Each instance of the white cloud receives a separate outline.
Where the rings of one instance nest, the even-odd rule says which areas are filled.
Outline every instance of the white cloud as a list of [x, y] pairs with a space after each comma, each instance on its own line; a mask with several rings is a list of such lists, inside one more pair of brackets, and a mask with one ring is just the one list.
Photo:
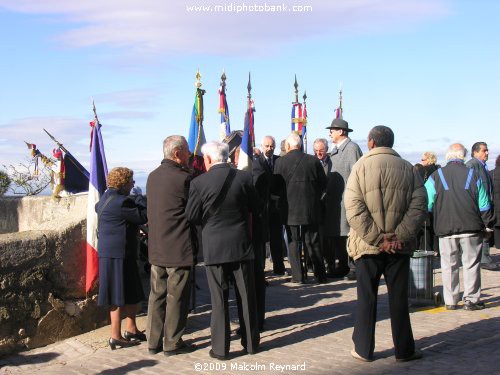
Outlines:
[[82, 144], [81, 139], [88, 139], [90, 142], [90, 128], [88, 121], [84, 121], [80, 119], [68, 117], [32, 117], [17, 119], [6, 124], [0, 124], [0, 133], [8, 135], [8, 140], [0, 140], [0, 150], [2, 150], [2, 164], [15, 164], [29, 156], [29, 152], [27, 147], [24, 142], [32, 143], [36, 144], [38, 149], [47, 156], [51, 156], [52, 149], [56, 147], [56, 145], [43, 130], [44, 128], [50, 133], [72, 153], [84, 151], [85, 147], [90, 147]]
[[[102, 46], [120, 49], [128, 58], [135, 56], [140, 59], [161, 54], [220, 54], [261, 55], [272, 53], [312, 36], [332, 39], [352, 34], [380, 32], [443, 16], [448, 13], [448, 0], [347, 0], [343, 1], [321, 0], [254, 0], [250, 1], [200, 0], [167, 1], [155, 0], [134, 1], [130, 0], [76, 1], [44, 0], [0, 0], [0, 6], [12, 11], [33, 14], [41, 14], [55, 22], [64, 24], [65, 30], [55, 38], [67, 46], [79, 48], [84, 47]], [[291, 10], [293, 5], [312, 6], [312, 12], [254, 12], [200, 12], [188, 11], [186, 7], [202, 5], [208, 7], [231, 6], [244, 5], [285, 5]]]

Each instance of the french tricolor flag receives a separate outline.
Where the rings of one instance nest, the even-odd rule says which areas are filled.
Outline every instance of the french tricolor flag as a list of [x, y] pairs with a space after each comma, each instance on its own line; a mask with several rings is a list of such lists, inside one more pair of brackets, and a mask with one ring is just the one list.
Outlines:
[[106, 189], [106, 180], [108, 172], [102, 137], [100, 130], [101, 126], [96, 116], [95, 121], [89, 122], [92, 128], [91, 139], [91, 152], [90, 173], [88, 197], [87, 218], [86, 272], [86, 293], [90, 291], [98, 278], [97, 227], [97, 214], [95, 210], [95, 206]]
[[254, 112], [253, 101], [249, 102], [249, 107], [245, 115], [244, 123], [244, 127], [239, 156], [238, 161], [238, 170], [252, 170], [253, 147], [254, 141], [252, 137], [254, 133]]

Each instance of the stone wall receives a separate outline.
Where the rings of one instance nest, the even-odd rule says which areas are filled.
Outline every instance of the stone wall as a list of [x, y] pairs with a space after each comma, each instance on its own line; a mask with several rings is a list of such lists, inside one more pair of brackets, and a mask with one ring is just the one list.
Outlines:
[[49, 197], [0, 198], [0, 259], [0, 355], [27, 348], [34, 348], [94, 329], [106, 323], [108, 315], [96, 306], [95, 297], [85, 298], [86, 228], [87, 194], [56, 199]]

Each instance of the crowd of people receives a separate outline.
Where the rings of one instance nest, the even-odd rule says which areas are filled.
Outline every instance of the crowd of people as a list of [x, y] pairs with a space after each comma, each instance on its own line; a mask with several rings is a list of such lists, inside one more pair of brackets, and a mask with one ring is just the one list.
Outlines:
[[[440, 255], [445, 306], [449, 310], [458, 309], [460, 297], [459, 273], [460, 257], [464, 276], [463, 309], [479, 310], [485, 307], [481, 299], [480, 269], [498, 270], [488, 251], [495, 230], [500, 239], [500, 226], [494, 223], [500, 207], [500, 156], [496, 161], [496, 169], [490, 173], [487, 169], [488, 149], [485, 142], [474, 143], [471, 158], [466, 164], [466, 148], [460, 144], [453, 144], [448, 148], [445, 167], [437, 166], [435, 153], [425, 152], [420, 163], [414, 166], [393, 150], [394, 133], [388, 126], [374, 126], [367, 136], [368, 151], [365, 155], [348, 134], [353, 131], [346, 120], [336, 118], [328, 128], [331, 142], [321, 137], [313, 142], [314, 155], [304, 154], [301, 137], [293, 132], [282, 143], [282, 155], [275, 155], [276, 140], [270, 135], [263, 137], [260, 149], [255, 149], [251, 171], [237, 170], [237, 149], [231, 141], [207, 143], [201, 148], [205, 173], [193, 173], [188, 145], [185, 138], [179, 135], [168, 136], [163, 143], [164, 159], [147, 179], [147, 200], [141, 194], [129, 195], [134, 185], [133, 172], [126, 168], [115, 168], [108, 174], [108, 189], [97, 204], [99, 239], [99, 305], [109, 306], [111, 322], [110, 348], [128, 347], [146, 340], [150, 354], [162, 352], [167, 356], [191, 353], [197, 347], [182, 340], [188, 319], [191, 282], [195, 265], [202, 258], [206, 271], [211, 300], [211, 358], [228, 360], [230, 348], [229, 289], [234, 288], [238, 309], [240, 342], [248, 355], [259, 352], [260, 332], [264, 329], [266, 281], [264, 272], [266, 257], [270, 256], [275, 276], [290, 275], [292, 284], [306, 283], [309, 269], [316, 283], [323, 284], [342, 278], [357, 281], [357, 304], [351, 355], [358, 360], [371, 361], [374, 353], [378, 287], [382, 274], [388, 287], [390, 314], [396, 361], [418, 360], [423, 354], [415, 347], [408, 309], [408, 291], [410, 258], [414, 250], [424, 248]], [[137, 305], [144, 297], [135, 259], [139, 226], [148, 223], [148, 253], [151, 270], [146, 333], [139, 331], [135, 323]], [[121, 313], [126, 316], [126, 331], [121, 335]], [[291, 269], [284, 267], [286, 257]]]

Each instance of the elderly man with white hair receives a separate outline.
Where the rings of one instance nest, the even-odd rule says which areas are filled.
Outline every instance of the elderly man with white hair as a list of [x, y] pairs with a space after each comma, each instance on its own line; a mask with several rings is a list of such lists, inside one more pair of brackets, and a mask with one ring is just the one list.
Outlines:
[[302, 142], [297, 134], [293, 133], [286, 138], [285, 147], [287, 154], [277, 159], [274, 172], [286, 188], [286, 192], [282, 192], [282, 202], [280, 206], [283, 221], [290, 229], [292, 240], [289, 247], [289, 259], [292, 271], [292, 283], [304, 283], [300, 260], [299, 243], [303, 242], [309, 256], [312, 261], [316, 283], [327, 283], [318, 230], [321, 212], [321, 204], [320, 199], [326, 187], [326, 177], [323, 169], [318, 159], [301, 151]]
[[480, 265], [483, 236], [486, 228], [493, 228], [494, 220], [492, 209], [487, 192], [479, 176], [475, 171], [464, 164], [466, 149], [462, 144], [456, 143], [450, 146], [446, 155], [447, 165], [433, 173], [425, 184], [428, 195], [428, 210], [434, 214], [434, 230], [439, 239], [444, 300], [448, 310], [455, 310], [459, 301], [460, 288], [459, 279], [459, 254], [462, 253], [463, 276], [464, 286], [463, 301], [465, 310], [481, 310], [486, 306], [480, 301], [481, 287]]
[[228, 302], [230, 278], [234, 278], [235, 285], [241, 298], [241, 311], [244, 327], [241, 332], [241, 344], [249, 354], [257, 354], [260, 338], [257, 318], [254, 273], [254, 252], [250, 230], [251, 213], [257, 214], [256, 210], [260, 205], [252, 180], [252, 175], [248, 172], [234, 169], [227, 163], [229, 152], [228, 145], [220, 142], [209, 142], [201, 148], [207, 172], [194, 179], [190, 184], [189, 197], [186, 209], [186, 214], [189, 221], [202, 227], [202, 243], [204, 263], [206, 267], [212, 307], [211, 322], [211, 332], [212, 348], [209, 353], [210, 357], [222, 360], [229, 360], [230, 338], [229, 311]]

